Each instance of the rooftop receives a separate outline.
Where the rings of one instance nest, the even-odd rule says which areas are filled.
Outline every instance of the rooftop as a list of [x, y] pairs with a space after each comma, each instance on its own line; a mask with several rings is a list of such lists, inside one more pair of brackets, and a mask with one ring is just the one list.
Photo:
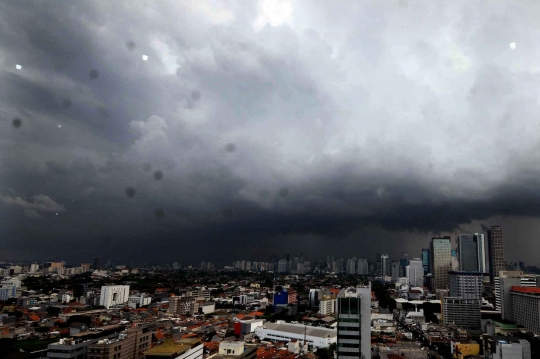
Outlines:
[[333, 338], [337, 336], [337, 331], [333, 329], [329, 329], [320, 327], [315, 327], [307, 326], [299, 324], [281, 323], [267, 323], [262, 328], [265, 329], [279, 331], [295, 334], [299, 334], [303, 335], [305, 330], [306, 335], [308, 336], [321, 337], [319, 338], [328, 337]]
[[163, 344], [150, 349], [145, 352], [145, 355], [161, 356], [170, 356], [174, 354], [177, 355], [181, 354], [185, 352], [198, 343], [200, 343], [200, 339], [196, 338], [182, 339], [176, 341], [171, 337], [166, 337]]
[[519, 293], [536, 295], [540, 295], [540, 288], [532, 287], [526, 287], [516, 286], [512, 286], [511, 288], [511, 292], [515, 292]]

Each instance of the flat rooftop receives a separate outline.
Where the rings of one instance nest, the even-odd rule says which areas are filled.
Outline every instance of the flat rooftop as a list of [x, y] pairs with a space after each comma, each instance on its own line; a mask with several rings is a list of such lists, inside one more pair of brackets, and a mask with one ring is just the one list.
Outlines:
[[328, 337], [332, 338], [337, 337], [337, 331], [334, 329], [330, 329], [319, 327], [306, 326], [298, 324], [282, 323], [265, 323], [263, 329], [271, 330], [300, 335], [303, 335], [305, 330], [306, 335], [309, 336], [324, 338]]

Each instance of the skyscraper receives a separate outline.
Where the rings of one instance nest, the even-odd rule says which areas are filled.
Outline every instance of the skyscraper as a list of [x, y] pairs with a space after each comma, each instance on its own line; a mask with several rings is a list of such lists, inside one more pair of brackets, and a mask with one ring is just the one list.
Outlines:
[[337, 333], [337, 359], [354, 358], [362, 358], [367, 359], [371, 358], [371, 295], [371, 284], [367, 287], [361, 287], [357, 288], [351, 287], [341, 290], [337, 297], [338, 330]]
[[430, 273], [431, 269], [430, 260], [430, 250], [429, 248], [426, 248], [422, 249], [422, 265], [424, 269], [425, 274]]
[[459, 234], [457, 241], [457, 252], [459, 264], [459, 271], [469, 271], [485, 273], [487, 272], [484, 240], [484, 234], [473, 233], [475, 234]]
[[408, 274], [409, 272], [409, 283], [411, 287], [419, 287], [423, 286], [424, 280], [424, 270], [422, 264], [422, 262], [420, 258], [415, 258], [410, 261]]
[[504, 258], [503, 233], [501, 226], [492, 226], [488, 231], [489, 266], [490, 282], [494, 284], [494, 278], [499, 276], [499, 271], [506, 270], [506, 264]]
[[382, 255], [381, 256], [381, 275], [382, 277], [389, 276], [390, 274], [390, 259], [388, 255], [389, 254], [384, 254]]
[[450, 236], [440, 236], [438, 237], [432, 237], [430, 252], [431, 254], [431, 272], [433, 276], [432, 287], [433, 290], [440, 289], [447, 289], [448, 285], [448, 273], [451, 269], [452, 264], [451, 259], [451, 240]]

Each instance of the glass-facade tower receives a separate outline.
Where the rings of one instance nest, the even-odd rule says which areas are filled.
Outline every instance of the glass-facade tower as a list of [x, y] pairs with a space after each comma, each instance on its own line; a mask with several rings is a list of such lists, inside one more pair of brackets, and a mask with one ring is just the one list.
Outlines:
[[433, 276], [432, 285], [432, 290], [441, 289], [448, 289], [448, 273], [452, 268], [452, 259], [451, 255], [452, 251], [451, 246], [451, 240], [450, 236], [432, 237], [430, 252], [431, 252], [431, 272]]

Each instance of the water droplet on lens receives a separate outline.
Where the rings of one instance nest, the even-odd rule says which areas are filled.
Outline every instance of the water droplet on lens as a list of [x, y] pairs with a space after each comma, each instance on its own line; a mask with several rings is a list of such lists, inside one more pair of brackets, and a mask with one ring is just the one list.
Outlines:
[[100, 73], [96, 70], [94, 69], [90, 71], [89, 74], [90, 79], [94, 80], [98, 78], [99, 74]]
[[280, 189], [279, 193], [281, 197], [287, 197], [289, 195], [289, 191], [287, 187], [286, 189], [285, 187], [281, 189]]
[[149, 163], [144, 163], [142, 166], [143, 170], [146, 172], [152, 171], [151, 170], [151, 164]]
[[159, 170], [158, 170], [153, 173], [153, 177], [157, 180], [161, 180], [163, 177], [163, 172]]
[[127, 50], [133, 51], [135, 49], [136, 45], [134, 41], [130, 40], [126, 42], [126, 47], [129, 49]]
[[132, 196], [133, 198], [136, 193], [136, 190], [134, 188], [130, 187], [129, 186], [126, 190], [126, 195], [131, 198]]
[[199, 100], [201, 96], [201, 95], [200, 91], [196, 90], [194, 90], [191, 92], [191, 96], [193, 100]]
[[236, 148], [235, 144], [231, 143], [230, 143], [225, 146], [225, 151], [229, 153], [235, 152]]
[[22, 120], [18, 118], [14, 118], [16, 119], [13, 119], [12, 124], [15, 128], [20, 128], [22, 125]]
[[154, 214], [156, 217], [156, 218], [160, 219], [164, 217], [164, 215], [165, 215], [163, 210], [161, 209], [156, 209], [154, 213]]

